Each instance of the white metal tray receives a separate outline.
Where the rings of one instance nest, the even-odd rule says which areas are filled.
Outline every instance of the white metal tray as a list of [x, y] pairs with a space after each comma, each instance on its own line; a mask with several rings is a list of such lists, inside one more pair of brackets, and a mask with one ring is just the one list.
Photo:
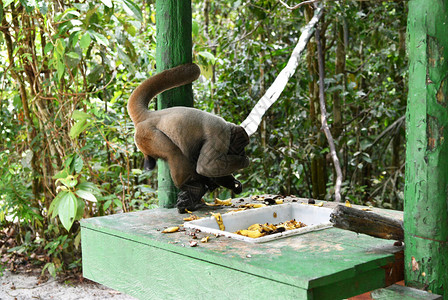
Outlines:
[[[214, 216], [183, 223], [185, 228], [198, 229], [204, 232], [212, 234], [217, 234], [244, 241], [254, 243], [258, 243], [265, 242], [294, 235], [303, 234], [309, 232], [331, 227], [330, 216], [332, 210], [328, 208], [311, 205], [295, 203], [284, 203], [286, 204], [275, 205], [241, 211], [226, 213], [222, 214], [223, 223], [225, 227], [225, 231], [220, 230]], [[247, 229], [250, 225], [258, 223], [262, 224], [266, 223], [275, 224], [281, 223], [294, 219], [307, 225], [308, 226], [301, 228], [268, 235], [257, 238], [252, 238], [232, 233], [238, 230]]]

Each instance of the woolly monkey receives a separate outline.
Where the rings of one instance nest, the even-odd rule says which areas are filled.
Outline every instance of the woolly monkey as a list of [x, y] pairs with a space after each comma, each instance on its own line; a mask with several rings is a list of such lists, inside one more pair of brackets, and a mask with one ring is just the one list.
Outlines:
[[151, 170], [156, 166], [156, 159], [162, 159], [168, 162], [169, 167], [174, 184], [180, 189], [176, 205], [179, 212], [183, 213], [187, 210], [195, 210], [202, 204], [201, 200], [206, 191], [211, 191], [221, 185], [239, 194], [242, 190], [242, 184], [232, 176], [233, 171], [249, 166], [249, 161], [243, 148], [249, 143], [249, 138], [245, 130], [240, 126], [227, 122], [223, 118], [197, 109], [186, 107], [174, 107], [156, 111], [148, 111], [148, 105], [151, 99], [164, 91], [193, 82], [200, 76], [200, 68], [195, 64], [185, 64], [162, 72], [146, 80], [137, 87], [131, 95], [127, 106], [128, 112], [135, 126], [135, 142], [140, 151], [144, 154], [144, 168]]

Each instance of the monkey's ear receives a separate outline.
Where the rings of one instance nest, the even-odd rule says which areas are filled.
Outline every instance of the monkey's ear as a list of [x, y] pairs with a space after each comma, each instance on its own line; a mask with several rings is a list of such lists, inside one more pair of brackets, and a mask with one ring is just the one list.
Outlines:
[[150, 171], [154, 169], [156, 165], [156, 160], [152, 157], [145, 155], [144, 158], [144, 170], [146, 171]]

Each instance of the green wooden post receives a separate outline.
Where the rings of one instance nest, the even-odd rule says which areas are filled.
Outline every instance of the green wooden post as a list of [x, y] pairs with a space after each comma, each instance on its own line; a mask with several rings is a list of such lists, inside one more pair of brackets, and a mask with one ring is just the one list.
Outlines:
[[409, 4], [408, 25], [409, 79], [409, 90], [407, 112], [407, 140], [404, 224], [405, 230], [405, 277], [407, 285], [428, 290], [448, 298], [448, 108], [448, 0], [410, 0]]
[[[192, 62], [192, 13], [190, 0], [156, 0], [157, 41], [156, 54], [156, 67], [158, 72], [174, 67], [178, 65]], [[159, 206], [164, 207], [174, 207], [177, 199], [177, 190], [172, 181], [168, 165], [165, 161], [158, 160], [158, 190]], [[157, 105], [158, 109], [162, 109], [174, 106], [193, 106], [193, 94], [191, 84], [186, 86], [181, 87], [165, 92], [158, 96], [158, 100]]]

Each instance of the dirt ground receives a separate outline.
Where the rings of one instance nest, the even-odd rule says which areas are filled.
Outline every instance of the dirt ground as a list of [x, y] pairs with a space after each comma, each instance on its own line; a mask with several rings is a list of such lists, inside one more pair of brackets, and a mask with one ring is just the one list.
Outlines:
[[52, 278], [45, 282], [41, 282], [37, 275], [18, 274], [14, 274], [9, 271], [4, 271], [2, 276], [0, 276], [0, 300], [33, 300], [40, 299], [44, 300], [48, 299], [65, 300], [92, 300], [101, 299], [124, 300], [135, 300], [136, 298], [132, 297], [110, 289], [106, 287], [92, 282], [74, 283], [60, 283], [56, 280]]

